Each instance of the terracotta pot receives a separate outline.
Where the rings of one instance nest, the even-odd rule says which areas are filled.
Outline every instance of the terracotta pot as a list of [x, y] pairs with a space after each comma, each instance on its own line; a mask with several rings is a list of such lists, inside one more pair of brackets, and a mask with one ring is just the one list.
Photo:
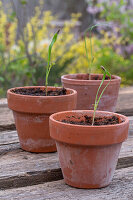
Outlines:
[[56, 113], [50, 116], [50, 134], [53, 139], [55, 139], [61, 167], [63, 174], [65, 182], [69, 185], [80, 188], [99, 188], [104, 187], [108, 185], [112, 179], [114, 173], [118, 158], [122, 142], [127, 138], [128, 134], [129, 121], [127, 117], [120, 115], [114, 113], [101, 111], [97, 111], [96, 116], [111, 116], [112, 114], [118, 116], [119, 120], [124, 122], [114, 125], [90, 126], [76, 125], [60, 122], [64, 119], [68, 120], [70, 116], [74, 116], [76, 120], [84, 115], [92, 116], [93, 111], [68, 111], [66, 112], [62, 112]]
[[[94, 106], [95, 99], [98, 88], [101, 82], [101, 80], [87, 80], [88, 76], [88, 74], [69, 74], [61, 77], [62, 84], [64, 87], [73, 89], [77, 91], [77, 109], [80, 110], [93, 110]], [[117, 101], [120, 84], [121, 78], [117, 76], [112, 75], [112, 79], [109, 85], [103, 94], [98, 106], [98, 110], [108, 111], [115, 112], [115, 109]], [[105, 80], [102, 87], [100, 91], [103, 89], [108, 82], [110, 80]], [[102, 77], [102, 75], [100, 74], [92, 74], [91, 77], [98, 76]]]
[[[76, 105], [77, 92], [71, 89], [67, 89], [67, 93], [66, 95], [56, 96], [33, 96], [16, 94], [11, 91], [14, 89], [18, 89], [16, 88], [12, 88], [7, 91], [8, 105], [9, 108], [13, 110], [14, 120], [15, 118], [15, 123], [18, 134], [21, 147], [23, 149], [30, 152], [52, 152], [56, 151], [56, 146], [54, 140], [51, 139], [49, 131], [49, 116], [54, 113], [56, 112], [75, 109]], [[54, 90], [58, 88], [52, 87], [48, 87], [48, 90]], [[46, 88], [42, 86], [41, 86], [38, 88], [44, 89]], [[23, 87], [26, 88], [36, 88], [38, 87]]]

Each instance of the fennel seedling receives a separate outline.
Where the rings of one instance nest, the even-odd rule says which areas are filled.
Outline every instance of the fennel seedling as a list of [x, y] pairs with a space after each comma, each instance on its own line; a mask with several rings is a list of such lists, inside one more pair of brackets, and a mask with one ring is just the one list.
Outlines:
[[[93, 53], [92, 42], [91, 37], [92, 39], [92, 31], [95, 27], [102, 26], [109, 26], [109, 24], [104, 23], [102, 24], [101, 22], [100, 24], [96, 24], [86, 29], [85, 33], [84, 34], [85, 49], [86, 55], [87, 60], [89, 68], [89, 81], [91, 78], [91, 70], [94, 59]], [[90, 52], [91, 58], [89, 61], [89, 53], [87, 47], [87, 43], [86, 39], [87, 35], [87, 32], [89, 32], [90, 47]]]
[[53, 63], [51, 61], [51, 56], [52, 48], [57, 39], [58, 35], [60, 31], [59, 29], [54, 35], [51, 42], [49, 46], [48, 53], [48, 61], [46, 69], [46, 73], [45, 88], [46, 95], [47, 97], [47, 92], [48, 80], [49, 74], [51, 69], [53, 65]]
[[[111, 80], [111, 75], [102, 65], [101, 68], [103, 71], [103, 77], [100, 85], [97, 91], [96, 98], [95, 99], [94, 110], [92, 122], [92, 127], [94, 124], [95, 116], [98, 105], [101, 98], [105, 90], [108, 86]], [[98, 99], [98, 96], [99, 92], [101, 87], [102, 86], [104, 81], [106, 77], [106, 75], [108, 75], [110, 79], [109, 81], [102, 91], [99, 97]]]

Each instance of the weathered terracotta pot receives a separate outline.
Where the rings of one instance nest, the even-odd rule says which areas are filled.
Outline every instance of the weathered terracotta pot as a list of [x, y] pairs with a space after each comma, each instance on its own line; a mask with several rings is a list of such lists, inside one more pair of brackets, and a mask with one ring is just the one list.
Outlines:
[[64, 119], [68, 120], [70, 117], [74, 116], [76, 121], [77, 120], [84, 115], [92, 116], [93, 111], [68, 111], [56, 113], [50, 116], [50, 134], [53, 139], [55, 139], [61, 167], [63, 174], [65, 182], [69, 185], [80, 188], [99, 188], [104, 187], [108, 185], [112, 179], [116, 166], [122, 142], [127, 138], [128, 134], [129, 121], [127, 117], [120, 115], [114, 113], [101, 111], [97, 111], [96, 116], [111, 116], [112, 114], [118, 116], [119, 120], [124, 122], [114, 125], [90, 126], [76, 125], [60, 122]]
[[[49, 116], [54, 113], [56, 112], [75, 109], [76, 105], [77, 92], [71, 89], [67, 89], [67, 93], [66, 95], [56, 96], [33, 96], [16, 94], [11, 91], [18, 88], [12, 88], [7, 91], [8, 105], [9, 108], [13, 110], [14, 120], [15, 118], [15, 123], [18, 134], [21, 147], [23, 149], [30, 152], [52, 152], [56, 151], [56, 146], [54, 140], [51, 139], [49, 131]], [[48, 90], [53, 90], [57, 89], [57, 87], [48, 87]], [[41, 86], [38, 88], [45, 89], [45, 87]], [[23, 87], [26, 88], [30, 88], [28, 87]]]
[[[101, 80], [87, 80], [88, 76], [88, 74], [69, 74], [61, 77], [62, 84], [64, 87], [73, 89], [77, 91], [77, 109], [80, 110], [93, 110], [94, 106], [95, 99], [98, 88], [101, 82]], [[108, 111], [115, 112], [115, 109], [117, 101], [120, 84], [121, 78], [117, 76], [112, 75], [112, 79], [109, 85], [103, 94], [98, 106], [98, 110]], [[110, 81], [108, 80], [104, 80], [104, 82], [102, 86], [100, 91], [102, 91], [105, 86]], [[102, 74], [91, 74], [91, 77], [98, 76], [102, 77]]]

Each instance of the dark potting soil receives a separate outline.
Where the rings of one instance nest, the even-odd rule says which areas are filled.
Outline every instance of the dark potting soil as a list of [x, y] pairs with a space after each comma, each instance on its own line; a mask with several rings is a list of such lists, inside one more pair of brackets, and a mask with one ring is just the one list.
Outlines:
[[[83, 117], [82, 115], [82, 120], [79, 116], [79, 118], [74, 117], [76, 116], [67, 117], [70, 119], [65, 120], [67, 119], [65, 119], [60, 122], [68, 123], [68, 124], [83, 125], [91, 126], [92, 124], [92, 117], [90, 117], [86, 115], [84, 115]], [[123, 122], [118, 120], [120, 119], [118, 117], [113, 115], [114, 116], [106, 117], [96, 117], [94, 123], [95, 126], [108, 125], [112, 125], [121, 123]]]
[[[44, 90], [40, 88], [21, 88], [17, 89], [11, 91], [14, 92], [16, 94], [26, 95], [35, 96], [46, 96], [46, 94], [45, 90]], [[56, 89], [55, 91], [51, 90], [48, 90], [47, 95], [48, 96], [53, 96], [66, 95], [66, 89], [64, 88], [60, 88], [62, 89]]]
[[[97, 75], [93, 77], [91, 77], [91, 80], [102, 80], [102, 77], [101, 77]], [[110, 79], [109, 76], [106, 75], [105, 80], [109, 80]]]

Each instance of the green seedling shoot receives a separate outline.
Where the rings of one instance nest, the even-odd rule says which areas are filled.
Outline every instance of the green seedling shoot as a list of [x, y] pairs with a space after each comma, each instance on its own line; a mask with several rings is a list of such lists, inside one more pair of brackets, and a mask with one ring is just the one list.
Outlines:
[[[108, 86], [111, 80], [111, 75], [102, 65], [101, 68], [103, 71], [103, 77], [100, 85], [97, 91], [96, 98], [95, 99], [94, 110], [92, 122], [92, 127], [94, 124], [95, 116], [98, 105], [101, 98], [105, 90]], [[99, 97], [98, 99], [98, 97], [100, 89], [103, 84], [104, 81], [106, 77], [106, 75], [109, 76], [110, 80], [109, 81], [102, 91]]]
[[[103, 23], [99, 23], [101, 24], [96, 24], [86, 29], [85, 33], [84, 34], [85, 49], [87, 61], [88, 61], [89, 71], [89, 81], [91, 78], [91, 72], [92, 66], [94, 59], [93, 53], [92, 42], [92, 31], [95, 27], [102, 26], [109, 26], [109, 24]], [[89, 36], [90, 46], [90, 50], [91, 58], [89, 61], [89, 53], [87, 47], [87, 42], [86, 37], [87, 39], [87, 34], [89, 31]]]
[[46, 69], [46, 73], [45, 88], [46, 95], [47, 97], [47, 92], [48, 80], [49, 74], [51, 69], [54, 64], [51, 62], [51, 58], [52, 48], [57, 39], [58, 35], [60, 31], [59, 29], [54, 35], [51, 42], [49, 46], [48, 53], [48, 61]]

